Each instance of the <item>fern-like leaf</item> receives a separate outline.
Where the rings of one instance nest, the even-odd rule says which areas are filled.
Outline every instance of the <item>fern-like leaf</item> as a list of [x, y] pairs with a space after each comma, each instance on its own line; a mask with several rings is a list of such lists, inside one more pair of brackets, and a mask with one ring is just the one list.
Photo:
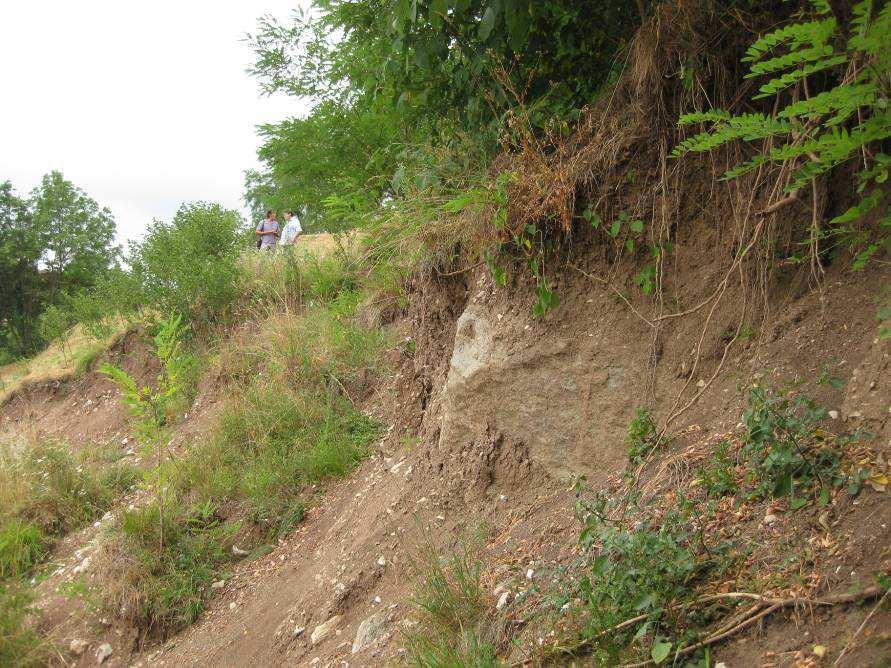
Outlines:
[[825, 44], [819, 46], [796, 50], [784, 55], [754, 63], [746, 77], [747, 78], [779, 72], [807, 63], [815, 62], [836, 55], [832, 45]]
[[844, 117], [837, 121], [838, 115], [830, 124], [837, 124], [849, 117], [859, 107], [868, 107], [874, 104], [876, 99], [876, 86], [872, 83], [866, 83], [847, 86], [838, 86], [808, 99], [788, 105], [778, 113], [778, 117], [787, 119], [822, 116], [834, 113], [840, 114], [844, 113]]
[[839, 55], [831, 58], [825, 59], [797, 69], [769, 81], [760, 87], [758, 95], [753, 96], [753, 100], [771, 96], [789, 87], [801, 79], [816, 73], [847, 62], [849, 57], [843, 55]]
[[755, 62], [759, 60], [771, 51], [782, 45], [787, 45], [792, 51], [804, 45], [815, 47], [827, 44], [836, 30], [836, 21], [831, 17], [826, 19], [785, 26], [771, 32], [759, 39], [748, 48], [745, 56], [741, 59], [745, 62]]

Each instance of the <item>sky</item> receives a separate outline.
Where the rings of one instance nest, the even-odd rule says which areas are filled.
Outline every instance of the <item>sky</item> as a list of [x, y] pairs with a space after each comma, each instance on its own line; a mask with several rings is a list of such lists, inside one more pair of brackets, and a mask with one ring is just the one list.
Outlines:
[[261, 95], [257, 81], [244, 71], [253, 62], [250, 47], [242, 41], [245, 32], [254, 30], [258, 16], [269, 14], [285, 19], [303, 0], [154, 0], [148, 3], [113, 0], [5, 0], [0, 2], [0, 62], [3, 66], [0, 108], [0, 182], [10, 179], [21, 196], [30, 191], [45, 173], [56, 169], [103, 206], [111, 208], [117, 222], [119, 242], [139, 238], [153, 218], [169, 220], [183, 201], [215, 201], [248, 214], [243, 202], [243, 171], [258, 166], [256, 125], [306, 113], [306, 103], [291, 97]]

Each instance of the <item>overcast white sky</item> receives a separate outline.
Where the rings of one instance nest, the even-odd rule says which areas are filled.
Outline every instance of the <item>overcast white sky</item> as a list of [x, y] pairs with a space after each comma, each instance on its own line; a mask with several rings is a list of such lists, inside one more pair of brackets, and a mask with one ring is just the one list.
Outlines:
[[155, 0], [141, 3], [118, 0], [0, 0], [0, 62], [2, 66], [2, 100], [0, 104], [0, 181], [11, 180], [21, 195], [31, 190], [45, 172], [56, 169], [115, 214], [121, 240], [139, 237], [152, 218], [170, 219], [182, 201], [209, 200], [242, 210], [243, 170], [257, 166], [255, 125], [305, 113], [305, 106], [293, 97], [261, 97], [256, 81], [244, 72], [253, 55], [241, 37], [256, 26], [256, 17], [268, 13], [285, 18], [302, 0]]

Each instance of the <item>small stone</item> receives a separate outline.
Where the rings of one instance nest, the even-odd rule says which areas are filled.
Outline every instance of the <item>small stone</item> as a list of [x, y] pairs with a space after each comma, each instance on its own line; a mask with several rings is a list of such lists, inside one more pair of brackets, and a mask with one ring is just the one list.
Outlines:
[[383, 635], [386, 622], [385, 616], [380, 614], [376, 614], [370, 616], [361, 622], [357, 630], [356, 636], [351, 649], [352, 653], [356, 654], [375, 642]]
[[85, 651], [88, 646], [88, 642], [80, 638], [76, 638], [70, 641], [69, 647], [69, 651], [76, 656], [81, 656]]
[[113, 649], [111, 645], [107, 643], [102, 643], [98, 648], [96, 654], [97, 663], [101, 664], [105, 662], [113, 653]]
[[526, 573], [526, 578], [530, 580], [534, 578], [535, 573], [534, 569], [529, 568]]
[[76, 575], [82, 574], [84, 572], [90, 567], [91, 563], [91, 557], [86, 557], [81, 563], [74, 567], [73, 572]]
[[828, 413], [829, 417], [834, 420], [838, 419], [840, 413], [836, 410], [829, 410]]
[[331, 634], [335, 629], [337, 625], [343, 618], [339, 615], [335, 615], [323, 623], [317, 626], [312, 633], [310, 639], [312, 644], [314, 645], [320, 642]]
[[218, 590], [224, 588], [226, 583], [225, 580], [220, 580], [212, 583], [211, 586], [212, 589], [216, 589]]
[[234, 545], [233, 545], [231, 549], [233, 556], [238, 557], [244, 557], [249, 556], [250, 552], [242, 549]]
[[506, 495], [502, 494], [499, 495], [499, 500], [503, 502], [507, 501], [508, 497]]
[[765, 524], [770, 525], [774, 524], [777, 520], [777, 516], [773, 514], [768, 514], [764, 517], [763, 522]]
[[373, 603], [377, 605], [381, 604], [382, 600], [380, 596], [375, 596], [373, 600]]
[[385, 567], [387, 563], [385, 557], [381, 556], [380, 555], [376, 562], [379, 567]]
[[230, 602], [229, 607], [230, 610], [235, 610], [237, 607], [237, 603], [233, 601], [234, 602]]
[[496, 610], [502, 610], [506, 606], [510, 599], [510, 591], [506, 591], [501, 594], [499, 599], [496, 604]]
[[714, 667], [715, 668], [729, 668], [729, 666], [724, 662], [717, 662]]
[[294, 638], [298, 638], [304, 634], [305, 632], [305, 627], [300, 626], [296, 626], [292, 634]]

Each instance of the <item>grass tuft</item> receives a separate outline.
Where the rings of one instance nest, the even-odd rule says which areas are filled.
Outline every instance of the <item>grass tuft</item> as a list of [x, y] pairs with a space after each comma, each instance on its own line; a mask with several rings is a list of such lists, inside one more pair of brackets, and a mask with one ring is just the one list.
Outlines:
[[431, 546], [422, 551], [421, 575], [416, 585], [413, 599], [417, 612], [417, 624], [405, 633], [408, 656], [413, 665], [435, 668], [471, 666], [490, 667], [503, 665], [497, 657], [498, 639], [503, 636], [493, 604], [482, 585], [482, 563], [480, 541], [463, 541], [458, 549], [446, 558], [442, 558]]

